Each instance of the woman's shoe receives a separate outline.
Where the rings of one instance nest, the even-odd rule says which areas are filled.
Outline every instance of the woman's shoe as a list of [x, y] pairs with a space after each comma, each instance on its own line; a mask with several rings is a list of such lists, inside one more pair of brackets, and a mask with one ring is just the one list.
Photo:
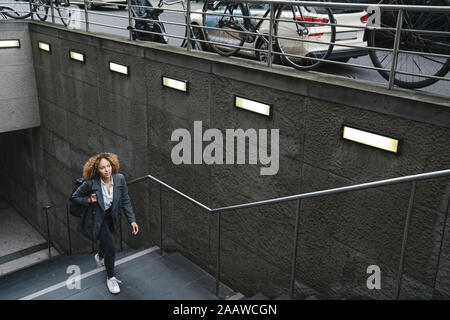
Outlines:
[[112, 279], [107, 279], [107, 285], [109, 290], [112, 294], [116, 294], [120, 293], [120, 288], [119, 283], [123, 283], [121, 281], [114, 277], [110, 278]]
[[99, 254], [97, 253], [94, 257], [96, 263], [98, 268], [101, 267], [105, 266], [104, 265], [104, 259], [100, 260], [99, 258]]

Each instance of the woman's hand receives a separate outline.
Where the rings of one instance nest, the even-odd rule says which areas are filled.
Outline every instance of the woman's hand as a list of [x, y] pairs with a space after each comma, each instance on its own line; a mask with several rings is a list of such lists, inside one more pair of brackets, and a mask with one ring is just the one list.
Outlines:
[[132, 234], [135, 235], [138, 233], [139, 229], [137, 224], [135, 223], [137, 222], [132, 222], [131, 224], [132, 230], [133, 228]]
[[89, 198], [88, 199], [88, 203], [91, 204], [97, 202], [97, 199], [96, 194], [91, 194]]

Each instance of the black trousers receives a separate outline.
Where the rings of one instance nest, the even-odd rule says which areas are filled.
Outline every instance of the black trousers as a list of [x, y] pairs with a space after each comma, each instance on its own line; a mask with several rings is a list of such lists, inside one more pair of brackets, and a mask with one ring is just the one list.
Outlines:
[[113, 223], [111, 215], [111, 208], [105, 211], [105, 216], [102, 223], [98, 237], [100, 243], [99, 248], [99, 257], [104, 259], [105, 266], [108, 278], [114, 277], [115, 252], [115, 247], [113, 235]]

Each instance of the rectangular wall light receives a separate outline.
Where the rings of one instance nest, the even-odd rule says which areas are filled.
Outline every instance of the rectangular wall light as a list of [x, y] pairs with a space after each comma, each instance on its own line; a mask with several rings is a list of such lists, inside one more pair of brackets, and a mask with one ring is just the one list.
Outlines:
[[125, 75], [129, 75], [129, 68], [130, 67], [126, 66], [111, 62], [109, 62], [109, 69], [114, 72], [120, 73]]
[[39, 49], [43, 51], [50, 52], [51, 52], [51, 48], [50, 44], [43, 42], [39, 41], [38, 44]]
[[252, 100], [235, 95], [235, 107], [240, 108], [257, 113], [270, 117], [271, 115], [272, 117], [273, 107], [271, 104], [268, 104]]
[[71, 59], [74, 60], [85, 63], [85, 54], [77, 52], [70, 50], [69, 53]]
[[343, 128], [343, 138], [352, 141], [370, 146], [391, 152], [398, 153], [399, 149], [399, 140], [397, 139], [381, 135], [360, 129], [355, 128], [344, 125]]
[[180, 80], [172, 78], [166, 77], [167, 76], [162, 76], [162, 84], [163, 86], [171, 88], [185, 92], [188, 92], [188, 81], [186, 80]]
[[8, 40], [0, 40], [0, 48], [20, 48], [20, 40], [16, 39], [12, 39]]

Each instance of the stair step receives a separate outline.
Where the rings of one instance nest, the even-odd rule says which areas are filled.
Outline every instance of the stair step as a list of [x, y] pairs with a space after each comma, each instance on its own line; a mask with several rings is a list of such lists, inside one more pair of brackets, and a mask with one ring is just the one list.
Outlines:
[[[0, 284], [0, 299], [60, 299], [80, 299], [84, 300], [99, 299], [151, 299], [192, 300], [219, 299], [215, 295], [215, 278], [177, 252], [171, 253], [164, 252], [161, 256], [158, 246], [143, 250], [117, 252], [116, 260], [115, 276], [122, 281], [120, 295], [111, 295], [106, 286], [106, 278], [105, 267], [97, 268], [92, 254], [81, 254], [70, 256], [60, 256], [35, 266], [2, 277]], [[79, 267], [81, 274], [80, 287], [76, 289], [71, 289], [66, 286], [66, 282], [71, 274], [66, 272], [68, 266], [75, 265]], [[220, 289], [220, 298], [236, 296], [238, 294], [222, 283]]]
[[[28, 255], [16, 257], [15, 259], [8, 259], [8, 261], [4, 263], [0, 264], [0, 278], [6, 275], [32, 266], [43, 262], [49, 259], [49, 252], [47, 248], [32, 252]], [[59, 254], [55, 248], [51, 247], [51, 253], [52, 257], [58, 256]]]
[[260, 292], [255, 295], [247, 299], [250, 300], [270, 300], [270, 298], [269, 298]]

